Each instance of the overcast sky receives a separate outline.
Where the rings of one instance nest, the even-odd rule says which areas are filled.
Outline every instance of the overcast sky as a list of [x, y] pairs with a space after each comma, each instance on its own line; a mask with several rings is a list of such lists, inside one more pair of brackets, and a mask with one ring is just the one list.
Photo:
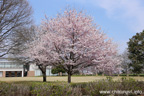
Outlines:
[[83, 10], [87, 13], [85, 14], [92, 16], [95, 22], [96, 23], [101, 26], [102, 30], [110, 37], [114, 39], [112, 40], [117, 43], [119, 46], [119, 52], [122, 53], [127, 47], [127, 43], [129, 39], [130, 38], [138, 32], [142, 32], [142, 31], [144, 28], [144, 0], [28, 0], [32, 6], [34, 11], [34, 15], [33, 16], [36, 24], [40, 24], [42, 19], [46, 18], [45, 17], [46, 14], [48, 18], [49, 17], [55, 17], [58, 12], [63, 12], [63, 10], [69, 6], [78, 10]]

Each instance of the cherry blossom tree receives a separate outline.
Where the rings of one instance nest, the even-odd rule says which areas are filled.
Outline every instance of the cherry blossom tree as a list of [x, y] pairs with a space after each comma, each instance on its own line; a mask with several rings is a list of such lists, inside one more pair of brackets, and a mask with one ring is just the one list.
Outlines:
[[[121, 63], [123, 60], [123, 59], [120, 55], [116, 54], [118, 55], [110, 56], [108, 56], [110, 57], [104, 60], [106, 61], [97, 66], [91, 66], [89, 67], [89, 71], [90, 71], [97, 75], [98, 73], [102, 73], [104, 76], [104, 74], [109, 75], [115, 74], [119, 74], [121, 71], [122, 70]], [[87, 71], [87, 68], [86, 69]]]
[[32, 47], [26, 52], [29, 57], [35, 59], [36, 63], [39, 67], [41, 70], [43, 66], [45, 70], [47, 65], [57, 66], [62, 65], [65, 71], [67, 72], [68, 76], [68, 83], [72, 82], [71, 81], [71, 76], [76, 70], [80, 70], [87, 67], [91, 66], [96, 67], [99, 71], [112, 70], [110, 71], [117, 70], [116, 67], [119, 63], [118, 64], [119, 60], [113, 58], [117, 53], [117, 45], [113, 43], [111, 39], [110, 39], [103, 33], [98, 25], [94, 23], [92, 18], [91, 17], [86, 15], [82, 12], [78, 12], [74, 9], [75, 10], [67, 10], [62, 14], [58, 14], [57, 17], [49, 19], [46, 16], [46, 19], [42, 21], [40, 28], [38, 31], [39, 34], [41, 34], [37, 40], [32, 44], [30, 45], [34, 47]]
[[[56, 62], [54, 61], [58, 61], [58, 58], [53, 56], [56, 56], [56, 53], [53, 52], [52, 49], [51, 43], [49, 43], [49, 39], [47, 38], [43, 38], [42, 40], [39, 36], [39, 35], [42, 36], [39, 34], [38, 33], [38, 37], [35, 38], [34, 42], [30, 42], [30, 43], [27, 48], [27, 49], [23, 54], [24, 57], [27, 57], [28, 60], [32, 62], [32, 64], [35, 63], [41, 71], [43, 75], [43, 82], [46, 82], [46, 67], [53, 64], [54, 63]], [[47, 43], [44, 41], [47, 40]]]

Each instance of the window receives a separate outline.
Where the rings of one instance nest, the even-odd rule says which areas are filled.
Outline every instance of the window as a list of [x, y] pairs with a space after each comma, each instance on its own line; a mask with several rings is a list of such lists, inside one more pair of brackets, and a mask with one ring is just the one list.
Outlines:
[[0, 62], [0, 68], [23, 68], [23, 65], [21, 64], [16, 63], [18, 62]]

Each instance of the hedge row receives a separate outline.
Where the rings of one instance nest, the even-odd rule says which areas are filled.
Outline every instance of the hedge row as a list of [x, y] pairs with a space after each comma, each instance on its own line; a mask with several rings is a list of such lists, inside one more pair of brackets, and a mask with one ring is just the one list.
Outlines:
[[[128, 79], [124, 78], [126, 77], [121, 78], [121, 80], [117, 81], [113, 81], [112, 77], [107, 77], [107, 79], [105, 80], [96, 81], [87, 83], [74, 83], [68, 84], [65, 82], [44, 82], [46, 83], [40, 82], [32, 82], [28, 81], [22, 82], [11, 82], [13, 83], [0, 82], [0, 96], [136, 96], [140, 94], [142, 95], [142, 92], [144, 92], [144, 82], [135, 81], [135, 80], [130, 78]], [[113, 93], [111, 92], [116, 90], [121, 90], [122, 92], [125, 91], [129, 91], [134, 92], [132, 93], [124, 93], [120, 94], [116, 93]], [[101, 93], [101, 91], [108, 91], [111, 93]], [[133, 91], [139, 91], [136, 93], [134, 93], [135, 92]]]

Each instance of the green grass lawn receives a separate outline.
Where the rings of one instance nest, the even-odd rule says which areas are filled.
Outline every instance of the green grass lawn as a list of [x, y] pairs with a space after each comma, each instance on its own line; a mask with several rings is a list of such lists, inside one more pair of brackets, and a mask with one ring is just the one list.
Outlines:
[[[82, 82], [87, 82], [96, 81], [99, 80], [97, 81], [104, 79], [106, 79], [106, 76], [72, 76], [72, 81], [73, 83]], [[41, 81], [44, 79], [41, 77], [4, 77], [6, 78], [1, 77], [0, 80], [1, 81], [11, 82], [20, 81]], [[67, 76], [48, 76], [47, 79], [47, 81], [67, 81]], [[144, 77], [140, 77], [136, 76], [137, 77], [130, 76], [125, 78], [132, 78], [139, 81], [144, 81]], [[123, 77], [121, 76], [115, 76], [114, 75], [113, 80], [119, 80]]]

